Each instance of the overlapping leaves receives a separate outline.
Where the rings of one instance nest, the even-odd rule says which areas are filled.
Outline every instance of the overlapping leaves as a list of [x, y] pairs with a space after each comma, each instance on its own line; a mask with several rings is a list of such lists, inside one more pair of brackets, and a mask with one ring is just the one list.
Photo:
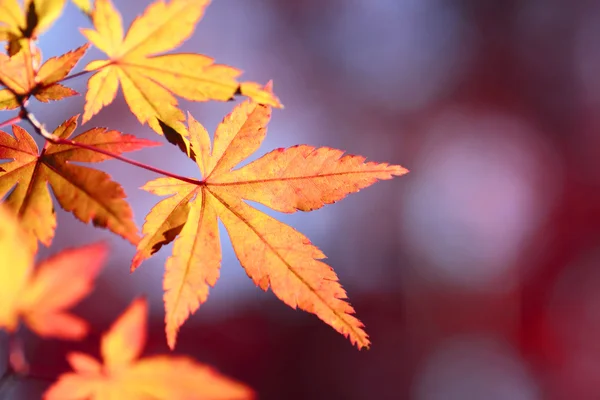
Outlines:
[[313, 210], [334, 202], [379, 180], [406, 173], [406, 169], [399, 166], [367, 162], [361, 156], [343, 155], [343, 151], [324, 147], [318, 148], [304, 145], [275, 150], [237, 170], [231, 170], [258, 149], [264, 138], [271, 111], [269, 106], [246, 101], [235, 108], [217, 128], [212, 149], [207, 131], [189, 114], [188, 119], [190, 139], [196, 155], [196, 161], [204, 179], [200, 181], [160, 178], [146, 184], [143, 189], [160, 196], [171, 195], [150, 211], [143, 227], [144, 238], [140, 242], [132, 264], [132, 269], [176, 237], [172, 256], [167, 260], [164, 280], [167, 341], [174, 348], [179, 327], [208, 298], [209, 288], [215, 284], [219, 276], [221, 253], [217, 220], [221, 220], [229, 235], [239, 261], [253, 281], [265, 291], [269, 286], [278, 298], [293, 308], [297, 307], [315, 314], [360, 347], [368, 347], [369, 340], [361, 322], [353, 316], [354, 310], [345, 300], [346, 294], [332, 269], [321, 261], [325, 255], [299, 232], [247, 204], [244, 200], [257, 201], [275, 210], [288, 213]]
[[[30, 245], [34, 251], [37, 246], [37, 240], [49, 247], [53, 238], [56, 225], [56, 217], [47, 184], [49, 183], [58, 202], [62, 208], [73, 213], [81, 221], [87, 223], [91, 221], [94, 225], [106, 228], [135, 244], [139, 239], [130, 207], [124, 199], [125, 195], [122, 187], [102, 171], [74, 164], [71, 162], [99, 162], [112, 158], [103, 154], [75, 146], [64, 144], [57, 145], [47, 142], [40, 152], [32, 137], [21, 127], [13, 125], [13, 136], [0, 130], [0, 158], [13, 160], [3, 164], [0, 174], [0, 198], [8, 195], [5, 200], [9, 208], [18, 219], [28, 235]], [[103, 128], [93, 128], [73, 138], [73, 142], [110, 151], [115, 155], [155, 145], [157, 143]], [[78, 116], [74, 116], [58, 127], [53, 133], [56, 137], [68, 139], [76, 129]]]
[[[158, 203], [146, 217], [141, 242], [121, 186], [104, 173], [72, 162], [100, 162], [156, 143], [102, 128], [93, 128], [69, 141], [77, 123], [77, 116], [67, 120], [50, 135], [34, 121], [26, 108], [29, 97], [45, 102], [77, 94], [62, 84], [90, 44], [43, 62], [34, 41], [60, 14], [66, 0], [26, 0], [22, 9], [17, 0], [0, 0], [0, 40], [8, 40], [7, 55], [0, 55], [0, 110], [22, 108], [18, 118], [28, 119], [38, 132], [60, 144], [46, 143], [41, 152], [29, 134], [20, 126], [13, 126], [13, 136], [0, 130], [0, 160], [11, 160], [0, 165], [0, 194], [12, 214], [18, 219], [33, 254], [39, 241], [49, 246], [55, 233], [56, 221], [48, 183], [60, 205], [82, 221], [109, 229], [138, 246], [131, 267], [132, 271], [166, 244], [175, 241], [172, 255], [167, 261], [163, 285], [167, 342], [173, 349], [180, 326], [207, 300], [209, 289], [219, 278], [221, 258], [218, 223], [221, 219], [230, 237], [238, 259], [254, 283], [265, 291], [270, 287], [280, 300], [292, 307], [313, 313], [361, 348], [370, 346], [369, 338], [349, 303], [334, 271], [322, 261], [324, 254], [299, 232], [247, 204], [246, 200], [259, 202], [277, 211], [288, 213], [318, 209], [378, 181], [407, 173], [401, 166], [365, 161], [365, 157], [346, 155], [340, 150], [302, 145], [275, 150], [235, 171], [235, 166], [257, 151], [265, 136], [272, 107], [282, 107], [269, 86], [237, 81], [241, 71], [200, 54], [166, 53], [180, 46], [193, 32], [210, 0], [156, 0], [133, 22], [125, 34], [120, 15], [109, 0], [72, 0], [91, 19], [95, 29], [82, 29], [84, 36], [108, 57], [88, 63], [84, 70], [93, 73], [88, 83], [82, 122], [86, 122], [114, 100], [120, 86], [130, 109], [138, 120], [180, 147], [199, 167], [202, 179], [180, 177], [164, 171], [165, 176], [147, 183], [143, 189], [166, 198]], [[70, 360], [76, 372], [61, 380], [50, 392], [61, 395], [72, 389], [85, 396], [123, 396], [143, 399], [147, 390], [156, 390], [170, 398], [179, 398], [178, 388], [165, 389], [171, 368], [187, 371], [181, 379], [182, 388], [201, 372], [189, 361], [137, 362], [143, 334], [130, 324], [141, 323], [146, 304], [138, 300], [107, 335], [101, 346], [105, 365], [84, 355], [74, 355]], [[176, 96], [192, 101], [229, 100], [239, 93], [252, 99], [237, 106], [217, 128], [212, 146], [208, 133], [190, 114], [186, 128], [184, 114], [179, 108]], [[29, 274], [6, 275], [6, 280], [17, 279], [17, 288], [0, 298], [8, 304], [30, 304], [0, 315], [0, 325], [12, 330], [19, 315], [29, 317], [32, 307], [48, 291], [29, 288]], [[129, 340], [127, 333], [138, 339], [129, 354], [121, 345]], [[151, 369], [161, 371], [159, 379], [149, 373]], [[39, 323], [31, 323], [33, 329], [41, 329]], [[60, 275], [47, 275], [50, 282]], [[115, 347], [104, 342], [121, 343]]]
[[73, 90], [58, 83], [61, 79], [65, 78], [85, 53], [89, 46], [87, 44], [58, 57], [51, 57], [38, 68], [40, 53], [34, 48], [24, 48], [12, 57], [0, 53], [0, 83], [7, 88], [0, 90], [0, 110], [14, 109], [20, 106], [19, 97], [24, 101], [31, 96], [42, 102], [58, 100], [79, 94]]
[[8, 41], [8, 53], [12, 55], [16, 54], [21, 48], [28, 48], [30, 40], [35, 39], [53, 23], [61, 14], [66, 0], [25, 0], [23, 8], [18, 0], [0, 0], [0, 41]]
[[[144, 299], [137, 299], [102, 338], [101, 347], [102, 362], [82, 353], [69, 353], [68, 360], [76, 372], [62, 374], [43, 396], [49, 400], [130, 399], [199, 400], [250, 399], [254, 395], [249, 388], [222, 375], [210, 367], [185, 357], [157, 356], [139, 359], [145, 344], [147, 304]], [[21, 321], [43, 338], [81, 339], [87, 334], [88, 328], [86, 321], [66, 311], [93, 290], [93, 284], [108, 253], [107, 247], [101, 243], [65, 250], [49, 258], [33, 269], [33, 253], [21, 249], [25, 238], [16, 218], [0, 203], [0, 305], [0, 329], [13, 334]]]

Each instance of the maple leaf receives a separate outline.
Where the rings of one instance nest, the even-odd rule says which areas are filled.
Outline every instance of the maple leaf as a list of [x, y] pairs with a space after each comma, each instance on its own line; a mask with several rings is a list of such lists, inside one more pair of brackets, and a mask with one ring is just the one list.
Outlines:
[[333, 270], [321, 260], [325, 255], [303, 235], [290, 227], [248, 205], [243, 200], [257, 201], [275, 210], [288, 213], [313, 210], [334, 202], [379, 180], [406, 173], [402, 166], [365, 162], [364, 156], [344, 155], [343, 151], [325, 147], [319, 148], [303, 145], [273, 151], [237, 170], [231, 170], [258, 149], [264, 138], [271, 111], [270, 107], [246, 101], [235, 108], [216, 129], [212, 151], [208, 132], [188, 113], [189, 136], [203, 180], [195, 181], [191, 178], [185, 181], [171, 177], [159, 178], [146, 184], [142, 189], [161, 196], [172, 195], [157, 204], [148, 215], [142, 229], [144, 236], [138, 245], [131, 269], [135, 269], [162, 246], [175, 238], [173, 255], [167, 259], [163, 286], [167, 342], [173, 349], [179, 327], [207, 298], [210, 286], [214, 286], [219, 276], [221, 254], [217, 220], [222, 221], [229, 235], [239, 261], [255, 284], [265, 290], [270, 286], [276, 296], [292, 308], [298, 307], [316, 315], [359, 347], [368, 347], [369, 340], [361, 322], [353, 316], [354, 310], [345, 300], [346, 294]]
[[23, 9], [17, 0], [0, 0], [0, 41], [9, 41], [9, 54], [15, 54], [19, 49], [29, 47], [24, 44], [24, 40], [35, 39], [53, 23], [61, 14], [66, 0], [25, 0]]
[[87, 15], [91, 17], [91, 14], [93, 9], [91, 0], [72, 0], [72, 3], [82, 12]]
[[78, 302], [92, 290], [94, 280], [98, 273], [107, 254], [106, 246], [101, 243], [63, 251], [43, 261], [33, 270], [33, 253], [23, 250], [23, 245], [26, 241], [26, 236], [19, 226], [15, 217], [4, 205], [0, 205], [0, 280], [0, 328], [12, 332], [16, 330], [20, 319], [34, 332], [43, 337], [51, 337], [67, 339], [81, 339], [87, 332], [87, 324], [79, 318], [65, 311]]
[[[5, 201], [29, 235], [32, 250], [37, 248], [37, 239], [49, 247], [53, 238], [56, 225], [56, 219], [47, 183], [49, 183], [58, 202], [62, 208], [73, 213], [80, 220], [85, 223], [92, 221], [94, 225], [106, 228], [135, 244], [139, 239], [136, 226], [132, 219], [132, 212], [128, 204], [124, 199], [125, 195], [121, 186], [110, 179], [110, 175], [98, 170], [74, 164], [72, 162], [100, 162], [111, 158], [103, 154], [65, 144], [53, 144], [47, 141], [40, 153], [34, 139], [22, 128], [14, 124], [12, 128], [14, 137], [0, 130], [0, 159], [12, 159], [13, 161], [2, 164], [4, 171], [0, 172], [0, 198], [8, 194]], [[75, 142], [110, 151], [117, 154], [159, 144], [104, 128], [93, 128], [71, 139]], [[69, 139], [77, 125], [78, 114], [64, 122], [52, 133], [60, 138]]]
[[21, 96], [23, 100], [32, 95], [41, 102], [47, 102], [53, 100], [60, 100], [66, 97], [78, 95], [76, 91], [57, 83], [69, 74], [72, 69], [89, 48], [89, 43], [74, 50], [57, 57], [52, 57], [38, 68], [36, 66], [39, 62], [39, 55], [33, 54], [30, 49], [23, 49], [11, 57], [0, 55], [0, 83], [7, 88], [0, 90], [0, 110], [14, 109], [21, 106], [16, 96]]
[[107, 54], [110, 59], [93, 61], [84, 68], [88, 71], [98, 71], [89, 79], [83, 118], [84, 123], [113, 101], [120, 83], [126, 101], [132, 112], [142, 124], [148, 123], [151, 128], [162, 135], [161, 120], [180, 134], [185, 136], [184, 114], [177, 106], [176, 95], [191, 101], [229, 100], [238, 92], [263, 103], [280, 106], [278, 99], [270, 92], [253, 82], [239, 83], [236, 79], [242, 71], [226, 65], [214, 64], [213, 59], [203, 55], [184, 53], [156, 55], [177, 47], [193, 33], [196, 24], [202, 16], [210, 0], [173, 0], [167, 3], [159, 0], [148, 6], [142, 15], [134, 20], [124, 38], [121, 17], [109, 0], [96, 0], [92, 17], [95, 30], [82, 29], [82, 33], [98, 48]]
[[100, 346], [102, 362], [84, 353], [72, 352], [66, 358], [75, 372], [63, 373], [44, 395], [44, 400], [94, 400], [117, 399], [139, 400], [150, 399], [187, 400], [218, 400], [251, 399], [254, 395], [249, 388], [222, 375], [210, 367], [199, 363], [188, 357], [158, 356], [140, 358], [146, 339], [147, 302], [142, 298], [137, 298], [113, 324], [109, 331], [103, 335]]

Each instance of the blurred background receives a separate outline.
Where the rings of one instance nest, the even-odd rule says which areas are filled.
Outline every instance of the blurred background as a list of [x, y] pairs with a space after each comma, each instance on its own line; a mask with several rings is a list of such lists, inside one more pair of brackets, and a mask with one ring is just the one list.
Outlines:
[[[274, 148], [303, 143], [332, 147], [410, 168], [411, 174], [375, 185], [319, 211], [276, 216], [310, 237], [327, 255], [373, 341], [372, 349], [362, 352], [314, 316], [291, 309], [254, 286], [237, 261], [222, 225], [223, 262], [221, 276], [207, 303], [182, 327], [175, 353], [191, 355], [252, 386], [262, 399], [409, 399], [422, 400], [509, 399], [600, 399], [600, 186], [600, 2], [587, 1], [531, 0], [295, 0], [219, 0], [210, 5], [194, 36], [179, 49], [199, 53], [245, 70], [244, 79], [263, 82], [273, 78], [275, 91], [287, 108], [274, 111], [266, 142], [254, 159]], [[60, 210], [55, 244], [39, 253], [41, 259], [66, 247], [105, 239], [113, 250], [94, 293], [74, 310], [91, 321], [94, 333], [81, 343], [42, 341], [25, 331], [26, 354], [36, 375], [49, 378], [3, 385], [4, 399], [35, 399], [54, 377], [67, 369], [63, 354], [74, 349], [97, 353], [99, 336], [136, 296], [147, 295], [151, 306], [150, 336], [145, 355], [168, 352], [163, 332], [162, 272], [172, 246], [163, 249], [131, 276], [128, 269], [135, 248], [111, 233], [84, 225]], [[137, 189], [154, 174], [112, 161], [99, 165], [125, 187], [139, 226], [158, 198]], [[65, 14], [40, 41], [45, 57], [59, 55], [85, 42], [74, 26], [90, 26], [70, 3]], [[101, 125], [161, 141], [149, 128], [140, 126], [120, 97], [78, 132]], [[135, 159], [185, 175], [198, 176], [197, 167], [170, 145], [131, 154]], [[83, 109], [82, 96], [32, 109], [50, 129]], [[182, 103], [211, 133], [233, 103]], [[147, 2], [114, 0], [128, 25]], [[85, 77], [68, 83], [85, 94]], [[103, 56], [94, 48], [79, 65]]]

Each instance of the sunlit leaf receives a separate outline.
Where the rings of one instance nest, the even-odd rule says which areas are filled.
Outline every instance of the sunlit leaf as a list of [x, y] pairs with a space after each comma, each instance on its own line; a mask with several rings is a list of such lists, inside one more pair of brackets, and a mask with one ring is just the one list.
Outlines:
[[93, 10], [92, 1], [90, 0], [72, 0], [72, 3], [77, 7], [85, 14], [91, 16], [92, 10]]
[[57, 100], [79, 94], [73, 90], [58, 83], [61, 79], [65, 78], [89, 48], [88, 43], [74, 50], [57, 57], [50, 58], [38, 68], [35, 68], [37, 55], [31, 53], [30, 49], [23, 49], [11, 57], [0, 55], [0, 83], [8, 88], [0, 91], [0, 109], [16, 109], [19, 105], [15, 94], [25, 98], [32, 96], [42, 102]]
[[[5, 202], [9, 208], [14, 213], [29, 236], [32, 248], [36, 249], [38, 240], [48, 247], [52, 241], [56, 225], [56, 218], [48, 187], [49, 183], [58, 202], [62, 208], [73, 213], [78, 219], [85, 223], [91, 222], [96, 226], [104, 227], [136, 244], [139, 238], [130, 207], [124, 199], [126, 195], [119, 184], [111, 180], [109, 175], [101, 171], [74, 164], [72, 162], [101, 162], [111, 157], [89, 150], [63, 144], [58, 145], [47, 142], [40, 153], [32, 137], [22, 128], [13, 124], [13, 136], [0, 130], [0, 159], [9, 159], [13, 161], [2, 164], [5, 171], [0, 172], [0, 197], [6, 196]], [[93, 128], [73, 138], [74, 142], [92, 146], [118, 154], [156, 145], [157, 143], [103, 128]], [[67, 139], [71, 136], [77, 125], [77, 115], [66, 121], [54, 131], [54, 135]]]
[[26, 40], [35, 39], [49, 27], [61, 14], [65, 4], [66, 0], [25, 0], [23, 8], [18, 0], [0, 0], [0, 41], [9, 41], [9, 49], [15, 49], [9, 53], [14, 54], [25, 46]]
[[56, 337], [70, 339], [81, 339], [87, 332], [87, 325], [85, 321], [63, 311], [77, 303], [93, 289], [93, 281], [99, 272], [106, 257], [108, 249], [103, 243], [65, 250], [60, 253], [40, 263], [26, 288], [19, 299], [19, 310], [25, 323], [37, 334], [44, 337]]
[[147, 302], [143, 299], [136, 299], [102, 338], [101, 347], [102, 362], [84, 353], [70, 353], [67, 358], [74, 371], [62, 374], [44, 395], [44, 400], [97, 400], [116, 399], [141, 400], [145, 399], [178, 400], [240, 400], [253, 398], [253, 393], [249, 388], [222, 375], [210, 367], [199, 363], [187, 357], [159, 356], [139, 358], [145, 344], [147, 312]]
[[0, 205], [0, 217], [2, 221], [0, 225], [0, 305], [0, 328], [10, 332], [17, 329], [19, 321], [23, 321], [31, 330], [43, 337], [51, 337], [67, 339], [79, 339], [87, 333], [87, 324], [81, 319], [66, 311], [77, 303], [93, 289], [93, 282], [98, 273], [107, 254], [106, 245], [96, 244], [73, 249], [68, 249], [42, 262], [33, 270], [33, 252], [28, 250], [26, 236], [19, 226], [16, 218], [4, 205]]
[[273, 106], [280, 106], [278, 99], [269, 91], [252, 82], [241, 84], [236, 80], [241, 72], [233, 67], [213, 63], [213, 59], [203, 55], [190, 53], [160, 54], [178, 47], [192, 34], [210, 0], [172, 0], [168, 2], [159, 0], [149, 5], [142, 15], [135, 19], [125, 36], [123, 32], [121, 16], [109, 0], [96, 0], [92, 16], [95, 30], [83, 29], [82, 33], [98, 48], [107, 54], [108, 60], [90, 62], [85, 69], [89, 71], [98, 71], [89, 79], [83, 122], [87, 121], [115, 99], [119, 85], [123, 88], [124, 97], [132, 112], [142, 124], [146, 123], [159, 134], [163, 133], [159, 120], [183, 136], [186, 132], [183, 122], [185, 118], [174, 95], [193, 101], [221, 100], [226, 102], [239, 92]]
[[2, 204], [0, 204], [0, 244], [0, 305], [0, 327], [12, 331], [17, 327], [19, 314], [18, 311], [18, 302], [23, 290], [27, 285], [33, 264], [34, 258], [34, 252], [28, 251], [23, 245], [26, 241], [26, 234], [20, 229], [17, 218]]
[[228, 233], [239, 261], [255, 284], [265, 290], [270, 287], [277, 297], [292, 308], [298, 307], [316, 315], [361, 348], [369, 346], [369, 340], [361, 322], [356, 318], [334, 271], [322, 261], [324, 254], [299, 232], [247, 204], [244, 200], [257, 201], [281, 212], [309, 211], [337, 201], [380, 180], [404, 174], [408, 171], [400, 166], [365, 161], [362, 156], [344, 155], [343, 151], [324, 147], [318, 148], [304, 145], [275, 150], [237, 170], [232, 169], [256, 151], [264, 139], [272, 110], [268, 106], [247, 101], [235, 108], [216, 129], [212, 151], [208, 133], [192, 116], [188, 117], [189, 137], [196, 154], [196, 161], [204, 179], [183, 181], [175, 178], [160, 178], [146, 184], [143, 189], [158, 195], [170, 197], [158, 203], [147, 216], [143, 229], [144, 235], [132, 264], [132, 270], [163, 245], [174, 240], [173, 254], [167, 261], [163, 285], [167, 342], [173, 349], [179, 327], [208, 297], [209, 289], [218, 280], [221, 261], [218, 220], [222, 221]]

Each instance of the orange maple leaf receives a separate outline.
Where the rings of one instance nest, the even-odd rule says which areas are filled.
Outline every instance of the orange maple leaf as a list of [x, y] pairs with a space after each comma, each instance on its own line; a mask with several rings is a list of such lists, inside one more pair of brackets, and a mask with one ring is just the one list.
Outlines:
[[0, 205], [0, 289], [0, 328], [12, 332], [16, 330], [21, 319], [32, 331], [43, 337], [53, 337], [67, 339], [81, 339], [87, 332], [87, 324], [79, 318], [65, 311], [78, 302], [92, 290], [94, 280], [98, 273], [107, 254], [106, 246], [101, 243], [63, 251], [40, 263], [33, 272], [33, 254], [22, 248], [27, 236], [21, 230], [15, 217], [4, 205]]
[[249, 388], [222, 375], [210, 367], [186, 357], [156, 356], [139, 359], [146, 341], [147, 304], [144, 298], [137, 298], [102, 338], [100, 347], [102, 362], [84, 353], [73, 352], [66, 356], [74, 372], [64, 373], [44, 394], [44, 400], [95, 400], [116, 399], [139, 400], [147, 399], [184, 400], [220, 400], [251, 399], [254, 395]]
[[30, 96], [34, 96], [38, 101], [45, 102], [61, 99], [79, 94], [75, 91], [56, 82], [65, 78], [89, 47], [89, 43], [74, 50], [57, 57], [52, 57], [38, 68], [41, 55], [30, 48], [24, 48], [12, 57], [0, 53], [0, 83], [7, 88], [0, 90], [0, 110], [14, 109], [20, 106], [16, 96], [20, 96], [25, 100]]
[[379, 179], [388, 179], [408, 172], [402, 166], [365, 162], [364, 156], [344, 155], [343, 151], [325, 147], [319, 148], [304, 145], [275, 150], [236, 171], [231, 169], [256, 151], [264, 139], [271, 112], [270, 107], [246, 101], [235, 108], [216, 129], [212, 152], [208, 133], [192, 116], [188, 115], [190, 140], [197, 157], [196, 161], [204, 179], [200, 181], [178, 179], [170, 177], [155, 179], [142, 188], [160, 196], [172, 195], [157, 204], [150, 212], [142, 229], [144, 234], [132, 263], [132, 271], [165, 244], [176, 238], [172, 257], [167, 260], [163, 286], [164, 290], [166, 333], [169, 346], [174, 347], [178, 330], [183, 323], [207, 299], [209, 288], [218, 281], [221, 255], [217, 219], [221, 220], [227, 229], [239, 261], [253, 281], [264, 290], [270, 286], [276, 296], [289, 306], [312, 312], [360, 347], [368, 347], [369, 341], [361, 322], [353, 316], [354, 310], [345, 300], [346, 295], [331, 267], [319, 260], [325, 258], [324, 254], [299, 232], [250, 206], [242, 200], [257, 201], [275, 210], [288, 213], [318, 209], [372, 184]]
[[142, 124], [148, 123], [151, 128], [159, 134], [163, 134], [159, 121], [164, 122], [182, 135], [186, 132], [183, 123], [185, 116], [177, 106], [178, 102], [173, 94], [192, 101], [229, 100], [238, 92], [263, 103], [280, 106], [278, 99], [270, 92], [253, 82], [239, 83], [236, 79], [242, 72], [232, 67], [213, 63], [213, 59], [203, 55], [187, 53], [156, 55], [177, 47], [193, 33], [196, 24], [202, 16], [210, 0], [173, 0], [167, 3], [159, 0], [149, 5], [142, 15], [135, 19], [124, 38], [121, 16], [108, 0], [96, 0], [92, 16], [95, 30], [82, 29], [82, 33], [98, 48], [107, 54], [109, 59], [92, 61], [84, 69], [88, 71], [98, 71], [89, 79], [83, 118], [84, 123], [113, 101], [120, 84], [126, 101], [132, 112]]
[[[100, 162], [111, 158], [103, 154], [65, 144], [58, 145], [46, 142], [40, 153], [34, 139], [22, 128], [14, 124], [12, 128], [14, 137], [0, 130], [0, 159], [12, 159], [13, 161], [2, 164], [3, 169], [0, 173], [0, 199], [8, 194], [4, 201], [17, 217], [30, 238], [31, 249], [37, 249], [37, 239], [47, 246], [51, 245], [56, 225], [56, 219], [47, 183], [52, 187], [55, 197], [63, 209], [73, 212], [78, 219], [85, 223], [92, 221], [94, 225], [104, 227], [136, 244], [139, 238], [130, 207], [124, 199], [125, 195], [121, 186], [110, 179], [110, 175], [98, 170], [74, 164], [71, 162]], [[72, 139], [73, 141], [119, 154], [159, 144], [104, 128], [93, 128]], [[58, 127], [53, 134], [59, 138], [68, 139], [76, 129], [78, 116], [74, 116]]]

